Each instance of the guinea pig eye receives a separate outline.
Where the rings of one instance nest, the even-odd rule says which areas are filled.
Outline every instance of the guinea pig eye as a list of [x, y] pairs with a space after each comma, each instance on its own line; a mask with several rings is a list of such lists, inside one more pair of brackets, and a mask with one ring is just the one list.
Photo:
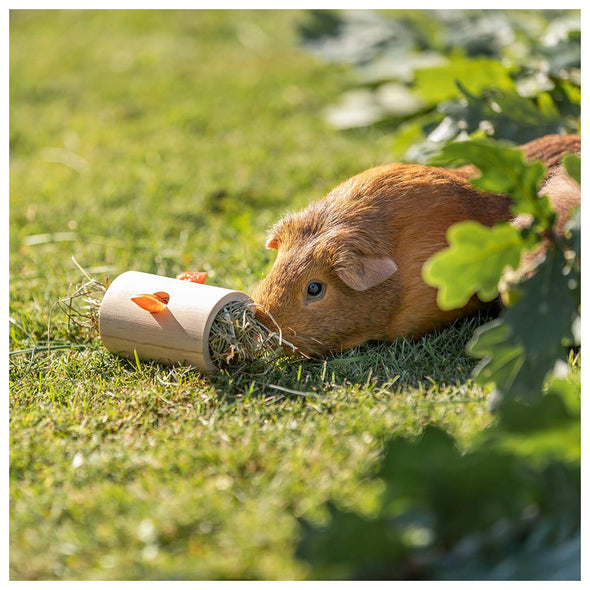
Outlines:
[[324, 291], [324, 286], [321, 282], [317, 281], [311, 281], [307, 286], [306, 292], [309, 299], [318, 299], [323, 295]]

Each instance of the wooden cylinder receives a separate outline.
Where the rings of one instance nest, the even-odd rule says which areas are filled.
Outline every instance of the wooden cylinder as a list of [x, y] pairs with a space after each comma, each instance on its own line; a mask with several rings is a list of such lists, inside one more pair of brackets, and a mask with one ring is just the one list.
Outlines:
[[[100, 337], [108, 350], [132, 359], [136, 350], [138, 358], [170, 364], [180, 363], [193, 365], [206, 373], [216, 370], [209, 353], [209, 334], [213, 321], [220, 310], [232, 301], [248, 301], [249, 297], [242, 292], [135, 271], [128, 271], [118, 276], [107, 289], [99, 311], [99, 325]], [[151, 294], [164, 291], [169, 297], [166, 309], [157, 313], [150, 313], [133, 302], [131, 298], [141, 294]]]

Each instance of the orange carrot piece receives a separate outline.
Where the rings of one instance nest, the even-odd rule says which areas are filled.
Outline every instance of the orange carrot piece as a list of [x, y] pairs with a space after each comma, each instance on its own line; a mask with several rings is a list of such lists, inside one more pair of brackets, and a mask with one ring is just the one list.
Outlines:
[[184, 271], [176, 275], [176, 279], [180, 280], [184, 280], [201, 284], [205, 283], [208, 273], [206, 272]]
[[161, 312], [165, 310], [167, 306], [165, 301], [161, 298], [154, 294], [141, 294], [130, 299], [140, 307], [152, 313], [157, 313]]

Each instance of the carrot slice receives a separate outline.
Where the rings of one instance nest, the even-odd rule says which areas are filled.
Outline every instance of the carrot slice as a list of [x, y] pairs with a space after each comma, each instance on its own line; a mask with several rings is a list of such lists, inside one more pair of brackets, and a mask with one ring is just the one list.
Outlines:
[[167, 308], [166, 302], [155, 294], [141, 294], [130, 299], [140, 307], [152, 313], [158, 313], [163, 311]]
[[207, 276], [208, 272], [202, 272], [184, 271], [176, 275], [176, 279], [189, 281], [201, 284], [205, 283]]

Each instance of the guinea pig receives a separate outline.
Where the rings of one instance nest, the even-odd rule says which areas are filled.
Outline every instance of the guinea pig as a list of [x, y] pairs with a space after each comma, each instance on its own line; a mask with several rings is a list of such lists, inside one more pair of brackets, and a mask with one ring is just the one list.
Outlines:
[[[422, 266], [433, 254], [448, 246], [446, 235], [449, 227], [459, 221], [475, 220], [487, 226], [508, 220], [521, 227], [530, 221], [524, 216], [515, 219], [511, 212], [511, 200], [506, 196], [479, 191], [468, 180], [479, 171], [469, 165], [454, 170], [413, 164], [397, 164], [376, 166], [349, 179], [300, 212], [285, 215], [270, 231], [265, 247], [277, 250], [276, 259], [267, 277], [255, 287], [252, 297], [257, 305], [257, 317], [270, 326], [278, 324], [285, 339], [309, 357], [340, 351], [374, 340], [392, 341], [401, 336], [416, 337], [445, 326], [457, 318], [471, 314], [485, 305], [474, 296], [463, 308], [446, 311], [437, 306], [435, 289], [427, 285], [422, 278]], [[560, 162], [564, 152], [580, 152], [580, 136], [551, 135], [520, 146], [528, 159], [541, 159], [549, 169], [542, 190], [549, 191], [561, 225], [566, 221], [570, 210], [580, 202], [580, 187], [566, 175]]]

